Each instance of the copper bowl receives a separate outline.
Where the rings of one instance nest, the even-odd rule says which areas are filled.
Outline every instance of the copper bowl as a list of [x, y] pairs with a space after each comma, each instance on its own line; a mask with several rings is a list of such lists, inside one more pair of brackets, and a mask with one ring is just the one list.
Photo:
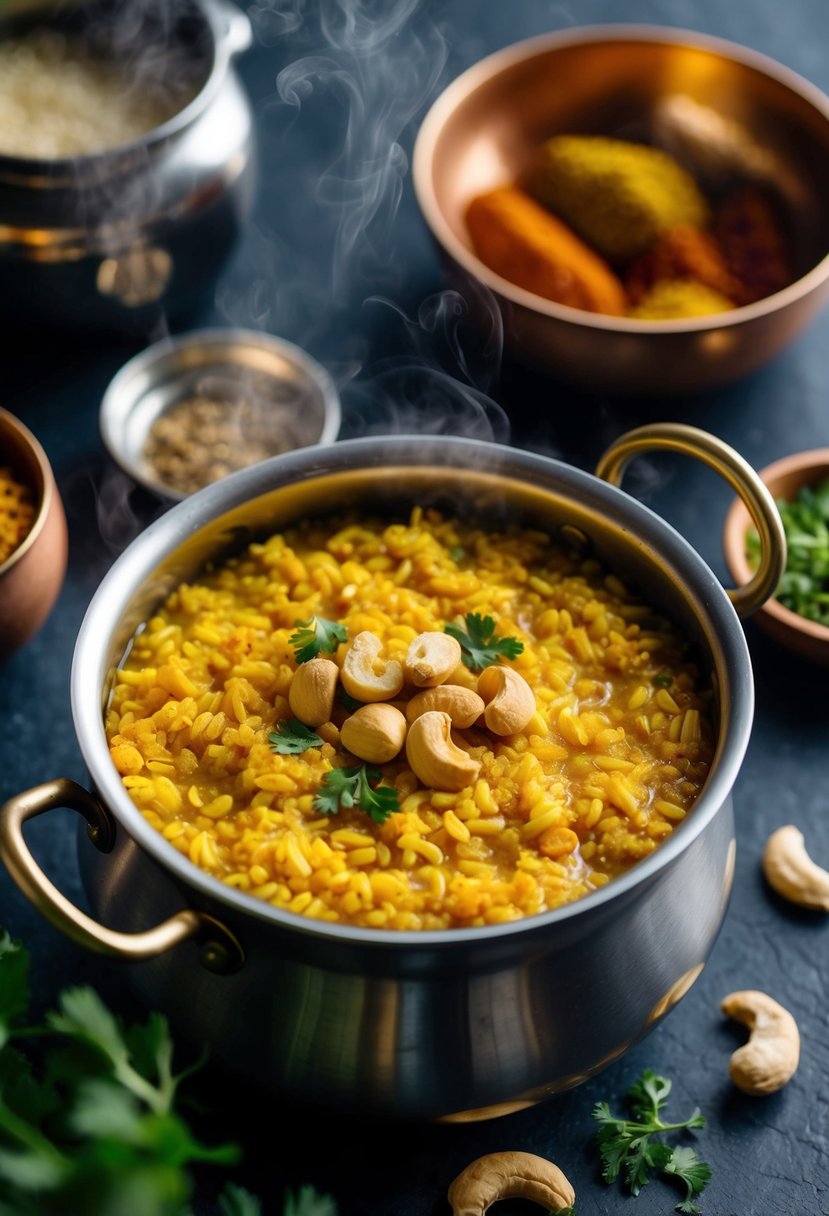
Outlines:
[[[778, 599], [772, 597], [761, 607], [756, 616], [757, 623], [778, 642], [807, 660], [829, 664], [829, 627], [810, 620], [785, 607]], [[816, 486], [829, 479], [829, 447], [796, 453], [782, 458], [760, 471], [760, 476], [776, 500], [793, 501], [803, 486]], [[746, 534], [752, 524], [740, 501], [735, 500], [726, 519], [723, 538], [723, 550], [730, 573], [738, 586], [744, 584], [753, 574], [746, 557]]]
[[0, 566], [0, 660], [7, 658], [33, 636], [45, 622], [60, 592], [67, 565], [67, 529], [63, 507], [48, 458], [34, 435], [9, 412], [0, 408], [0, 467], [10, 465], [14, 473], [33, 490], [36, 506], [34, 522], [25, 538]]
[[[829, 296], [829, 98], [806, 80], [766, 57], [729, 42], [694, 33], [651, 26], [622, 25], [581, 28], [528, 40], [491, 55], [465, 72], [435, 101], [419, 132], [414, 150], [413, 179], [418, 201], [451, 278], [476, 310], [495, 301], [503, 317], [506, 348], [514, 355], [587, 389], [660, 394], [700, 390], [731, 381], [760, 367], [801, 332]], [[666, 115], [676, 117], [677, 103], [690, 109], [697, 122], [696, 138], [675, 128], [672, 140], [694, 150], [705, 170], [758, 179], [774, 193], [787, 220], [797, 278], [788, 287], [753, 304], [715, 315], [685, 320], [646, 321], [600, 315], [560, 305], [515, 286], [488, 269], [473, 253], [463, 217], [469, 201], [480, 193], [521, 177], [543, 141], [558, 133], [594, 133], [665, 145]]]

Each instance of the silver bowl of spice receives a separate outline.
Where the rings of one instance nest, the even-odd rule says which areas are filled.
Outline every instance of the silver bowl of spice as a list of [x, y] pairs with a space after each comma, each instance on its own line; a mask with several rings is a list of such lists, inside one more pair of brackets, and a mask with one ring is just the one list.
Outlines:
[[109, 454], [124, 471], [152, 492], [177, 501], [232, 472], [293, 449], [334, 441], [340, 428], [340, 400], [334, 382], [322, 366], [295, 345], [266, 333], [241, 329], [209, 329], [165, 339], [149, 347], [124, 365], [108, 386], [100, 408], [100, 432]]

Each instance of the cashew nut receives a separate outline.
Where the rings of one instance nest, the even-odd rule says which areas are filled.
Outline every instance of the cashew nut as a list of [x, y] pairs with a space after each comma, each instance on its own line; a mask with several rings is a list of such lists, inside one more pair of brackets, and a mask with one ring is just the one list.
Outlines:
[[484, 716], [487, 727], [494, 733], [500, 735], [514, 735], [526, 726], [536, 712], [536, 703], [533, 691], [520, 674], [511, 668], [500, 665], [492, 665], [482, 671], [478, 680], [478, 692], [486, 704]]
[[319, 726], [331, 720], [339, 672], [338, 666], [332, 660], [318, 657], [299, 665], [293, 676], [288, 694], [288, 700], [292, 714], [300, 721], [310, 727]]
[[382, 660], [379, 656], [382, 644], [379, 638], [370, 631], [363, 631], [356, 635], [345, 655], [341, 672], [341, 679], [347, 693], [354, 698], [363, 702], [389, 701], [399, 693], [403, 685], [403, 665], [395, 659]]
[[494, 1203], [506, 1198], [522, 1198], [536, 1203], [555, 1213], [573, 1207], [576, 1193], [563, 1172], [551, 1162], [533, 1154], [517, 1151], [506, 1151], [485, 1155], [472, 1162], [451, 1184], [447, 1195], [454, 1216], [483, 1216]]
[[366, 761], [379, 764], [385, 763], [397, 756], [403, 746], [407, 730], [407, 723], [403, 713], [392, 705], [383, 703], [375, 703], [360, 707], [343, 723], [340, 733], [342, 744], [357, 757]]
[[460, 685], [444, 684], [437, 687], [426, 689], [412, 697], [406, 705], [406, 717], [410, 723], [428, 711], [442, 711], [450, 716], [453, 726], [462, 729], [470, 728], [484, 712], [484, 702], [475, 692]]
[[408, 682], [422, 688], [439, 686], [449, 677], [461, 661], [462, 652], [460, 644], [456, 639], [447, 633], [434, 631], [421, 633], [409, 646], [405, 664], [405, 677]]
[[410, 725], [406, 741], [406, 753], [409, 764], [415, 774], [426, 787], [443, 791], [458, 791], [473, 783], [479, 775], [480, 763], [454, 744], [451, 735], [452, 723], [449, 714], [439, 711], [428, 711], [420, 716]]
[[730, 1056], [729, 1073], [736, 1086], [748, 1095], [764, 1095], [777, 1091], [789, 1081], [798, 1066], [800, 1050], [800, 1038], [796, 1022], [788, 1011], [767, 994], [757, 991], [747, 990], [732, 993], [722, 1000], [721, 1009], [726, 1015], [749, 1027], [750, 1039]]
[[766, 844], [763, 857], [763, 868], [767, 881], [776, 892], [790, 901], [807, 908], [829, 911], [829, 873], [812, 861], [806, 850], [802, 833], [793, 824], [778, 828], [769, 838]]

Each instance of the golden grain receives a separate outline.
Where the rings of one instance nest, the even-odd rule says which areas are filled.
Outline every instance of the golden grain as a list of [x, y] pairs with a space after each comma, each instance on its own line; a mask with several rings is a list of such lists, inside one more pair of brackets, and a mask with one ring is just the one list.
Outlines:
[[[138, 636], [118, 677], [105, 722], [113, 760], [133, 801], [172, 847], [231, 886], [288, 911], [323, 921], [405, 930], [505, 923], [583, 897], [649, 854], [688, 812], [704, 783], [714, 749], [709, 698], [674, 631], [612, 575], [557, 548], [539, 532], [516, 529], [497, 535], [416, 508], [406, 524], [357, 520], [309, 523], [269, 539], [175, 591]], [[421, 788], [403, 756], [382, 767], [385, 784], [397, 789], [401, 809], [380, 826], [352, 807], [331, 818], [314, 809], [314, 796], [330, 768], [343, 761], [339, 733], [345, 710], [319, 729], [324, 744], [297, 755], [274, 754], [267, 741], [277, 722], [290, 716], [287, 697], [296, 664], [289, 640], [295, 621], [313, 613], [342, 622], [351, 637], [368, 628], [380, 638], [388, 656], [403, 657], [413, 637], [473, 610], [494, 616], [499, 634], [519, 637], [525, 649], [513, 664], [535, 691], [537, 710], [524, 732], [504, 740], [475, 727], [457, 736], [482, 768], [473, 786], [454, 793]], [[460, 668], [453, 678], [474, 689], [475, 674]], [[672, 676], [671, 692], [655, 686], [667, 672]]]

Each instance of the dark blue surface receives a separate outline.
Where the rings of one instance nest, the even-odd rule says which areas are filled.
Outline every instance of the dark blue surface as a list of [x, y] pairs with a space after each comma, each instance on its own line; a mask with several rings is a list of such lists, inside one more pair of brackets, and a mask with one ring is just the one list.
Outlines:
[[[579, 24], [631, 20], [673, 25], [721, 35], [767, 53], [829, 91], [829, 11], [824, 0], [723, 4], [718, 0], [581, 0], [577, 3], [453, 1], [445, 4], [327, 2], [263, 0], [250, 7], [257, 41], [239, 67], [256, 106], [262, 165], [255, 216], [197, 324], [232, 322], [264, 328], [301, 344], [324, 361], [342, 385], [346, 436], [389, 430], [442, 430], [514, 442], [591, 468], [607, 443], [625, 428], [650, 419], [677, 419], [705, 427], [732, 443], [757, 467], [794, 450], [829, 445], [829, 312], [771, 366], [737, 386], [690, 399], [637, 403], [588, 398], [506, 366], [464, 338], [451, 297], [443, 297], [436, 260], [416, 207], [407, 168], [414, 131], [429, 102], [454, 75], [483, 55], [522, 37]], [[617, 1106], [625, 1089], [645, 1066], [672, 1076], [677, 1111], [699, 1105], [710, 1119], [697, 1144], [714, 1171], [702, 1207], [714, 1216], [767, 1212], [806, 1216], [829, 1212], [829, 1039], [827, 1023], [828, 919], [788, 908], [765, 888], [758, 864], [767, 834], [785, 822], [802, 827], [813, 856], [829, 865], [827, 671], [808, 667], [771, 645], [750, 622], [746, 628], [755, 666], [758, 706], [752, 742], [735, 790], [739, 854], [732, 903], [709, 963], [691, 993], [648, 1039], [593, 1081], [536, 1109], [478, 1126], [397, 1128], [284, 1111], [275, 1097], [258, 1122], [249, 1113], [251, 1098], [208, 1072], [206, 1093], [216, 1099], [215, 1135], [241, 1139], [247, 1155], [236, 1176], [263, 1196], [268, 1216], [281, 1212], [282, 1186], [312, 1182], [336, 1196], [342, 1216], [441, 1216], [448, 1183], [468, 1161], [483, 1152], [515, 1147], [555, 1158], [575, 1184], [580, 1216], [626, 1211], [642, 1216], [671, 1212], [679, 1194], [656, 1182], [635, 1201], [600, 1182], [589, 1110], [604, 1097]], [[106, 567], [159, 509], [118, 474], [103, 456], [96, 413], [107, 380], [142, 343], [31, 332], [4, 343], [2, 404], [27, 421], [52, 460], [70, 520], [70, 566], [63, 593], [43, 632], [0, 670], [0, 799], [55, 775], [85, 780], [69, 710], [68, 681], [74, 639], [86, 605]], [[740, 1096], [727, 1079], [728, 1057], [742, 1037], [718, 1012], [722, 995], [742, 986], [763, 988], [787, 1005], [800, 1023], [803, 1045], [801, 1068], [783, 1092], [761, 1101]], [[627, 486], [669, 519], [724, 578], [719, 533], [731, 493], [704, 468], [661, 457], [631, 471]], [[52, 931], [0, 873], [0, 922], [33, 949], [38, 1003], [45, 1006], [66, 983], [93, 982], [128, 1016], [132, 1011], [118, 966], [88, 956]], [[75, 863], [72, 815], [60, 811], [31, 827], [38, 854], [66, 893], [83, 904]], [[211, 1182], [205, 1175], [199, 1211], [208, 1212]], [[343, 8], [356, 17], [346, 37]]]

